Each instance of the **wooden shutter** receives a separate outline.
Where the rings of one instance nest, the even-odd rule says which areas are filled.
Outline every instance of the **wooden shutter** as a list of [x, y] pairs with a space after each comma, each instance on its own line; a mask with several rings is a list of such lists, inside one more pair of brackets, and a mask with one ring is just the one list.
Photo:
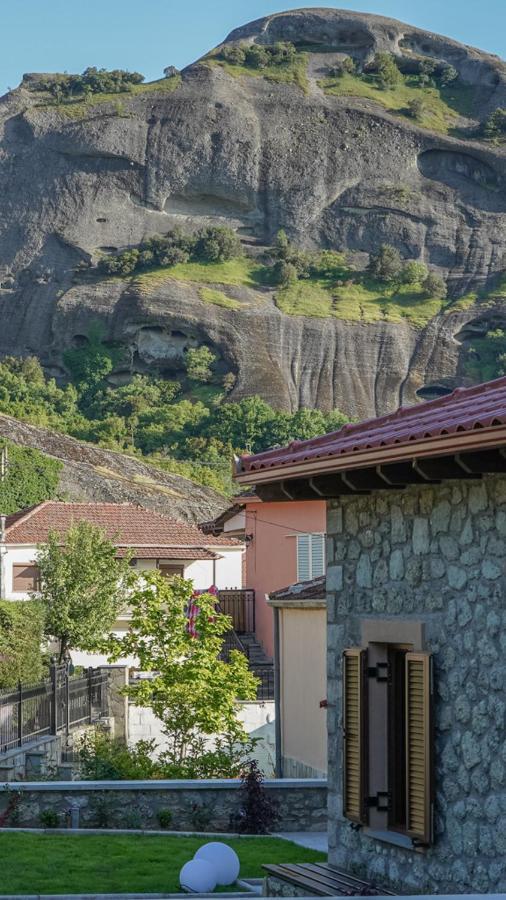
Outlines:
[[366, 669], [367, 651], [357, 648], [344, 650], [343, 661], [343, 813], [345, 817], [358, 824], [366, 824], [367, 820], [366, 802], [367, 760], [366, 730], [367, 718]]
[[31, 563], [13, 564], [12, 571], [12, 588], [13, 592], [34, 592], [39, 589], [40, 581], [40, 570], [37, 564], [30, 562]]
[[432, 656], [428, 653], [407, 652], [405, 656], [406, 702], [406, 812], [407, 832], [417, 844], [429, 845], [433, 838], [433, 771], [432, 701], [433, 697], [432, 682]]

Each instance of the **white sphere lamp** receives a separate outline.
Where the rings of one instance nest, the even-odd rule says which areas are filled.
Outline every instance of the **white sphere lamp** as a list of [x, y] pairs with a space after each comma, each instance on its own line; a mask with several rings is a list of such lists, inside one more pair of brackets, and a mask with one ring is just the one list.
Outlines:
[[204, 859], [192, 859], [183, 866], [180, 872], [180, 884], [183, 889], [192, 893], [208, 893], [213, 892], [218, 882], [217, 873], [216, 868], [208, 861]]
[[214, 866], [217, 874], [217, 883], [220, 885], [231, 885], [237, 880], [240, 870], [240, 862], [237, 854], [231, 847], [222, 842], [209, 842], [198, 849], [195, 855], [194, 859], [201, 859], [205, 860]]

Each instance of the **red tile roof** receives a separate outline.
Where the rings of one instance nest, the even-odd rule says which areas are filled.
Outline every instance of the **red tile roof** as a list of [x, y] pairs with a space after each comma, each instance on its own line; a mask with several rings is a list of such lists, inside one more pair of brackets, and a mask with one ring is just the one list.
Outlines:
[[224, 546], [241, 546], [240, 541], [220, 535], [211, 539], [195, 526], [174, 520], [159, 513], [130, 504], [96, 503], [68, 503], [52, 501], [46, 501], [6, 518], [6, 543], [11, 544], [37, 544], [46, 540], [49, 531], [66, 532], [70, 526], [84, 520], [103, 529], [109, 538], [120, 546], [166, 548], [204, 548]]
[[195, 560], [214, 560], [218, 558], [218, 555], [207, 549], [197, 547], [193, 548], [171, 547], [166, 546], [156, 547], [143, 547], [138, 545], [135, 547], [118, 547], [116, 557], [123, 557], [129, 554], [134, 558], [143, 559], [163, 559], [178, 560], [182, 559]]
[[506, 445], [506, 376], [496, 380], [469, 388], [458, 388], [449, 395], [435, 400], [399, 409], [391, 414], [357, 423], [346, 424], [338, 431], [305, 441], [295, 441], [283, 448], [270, 450], [250, 456], [241, 457], [236, 473], [237, 481], [247, 483], [261, 483], [272, 470], [269, 480], [274, 480], [275, 472], [279, 472], [279, 478], [284, 478], [283, 469], [291, 469], [295, 478], [297, 466], [307, 474], [313, 470], [332, 471], [332, 462], [339, 463], [338, 470], [376, 464], [394, 457], [398, 460], [416, 458], [419, 449], [427, 448], [427, 455], [455, 453], [465, 447], [490, 447]]

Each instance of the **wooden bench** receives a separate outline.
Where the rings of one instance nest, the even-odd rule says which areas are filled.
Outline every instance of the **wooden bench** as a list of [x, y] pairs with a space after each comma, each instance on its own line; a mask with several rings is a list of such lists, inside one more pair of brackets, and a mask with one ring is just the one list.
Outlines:
[[283, 864], [277, 865], [267, 864], [262, 866], [267, 874], [267, 880], [271, 879], [284, 882], [302, 890], [302, 896], [396, 896], [393, 892], [367, 882], [332, 867], [325, 863], [311, 864]]

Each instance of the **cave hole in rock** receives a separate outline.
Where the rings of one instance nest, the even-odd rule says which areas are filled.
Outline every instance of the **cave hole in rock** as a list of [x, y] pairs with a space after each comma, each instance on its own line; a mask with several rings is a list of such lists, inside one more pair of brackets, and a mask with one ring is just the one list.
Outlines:
[[417, 397], [423, 400], [433, 400], [451, 394], [454, 388], [448, 386], [436, 383], [436, 384], [425, 385], [417, 390], [416, 393]]
[[89, 344], [89, 339], [86, 335], [82, 334], [75, 334], [72, 338], [72, 347], [75, 349], [81, 349], [85, 347]]

